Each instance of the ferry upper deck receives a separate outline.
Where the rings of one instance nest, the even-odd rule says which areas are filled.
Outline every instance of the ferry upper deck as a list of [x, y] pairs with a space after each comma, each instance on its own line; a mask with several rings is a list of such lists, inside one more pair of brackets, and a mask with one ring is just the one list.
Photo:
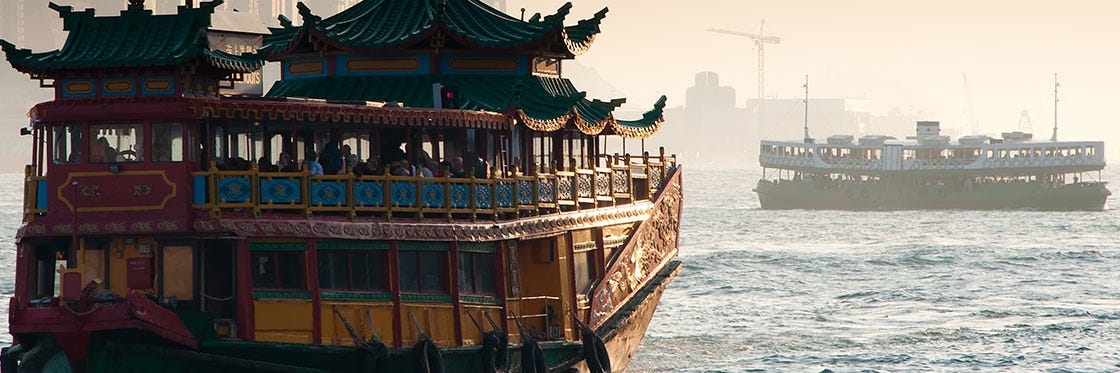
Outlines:
[[914, 171], [919, 172], [944, 172], [982, 174], [1002, 173], [1010, 174], [1065, 173], [1099, 171], [1105, 167], [1104, 143], [1100, 141], [1033, 141], [1031, 135], [1018, 132], [1005, 133], [999, 138], [984, 136], [966, 136], [956, 140], [940, 135], [937, 122], [919, 122], [918, 135], [902, 140], [887, 136], [863, 136], [857, 140], [851, 135], [832, 135], [823, 143], [800, 141], [761, 141], [759, 162], [763, 168], [827, 171], [840, 173], [878, 174]]

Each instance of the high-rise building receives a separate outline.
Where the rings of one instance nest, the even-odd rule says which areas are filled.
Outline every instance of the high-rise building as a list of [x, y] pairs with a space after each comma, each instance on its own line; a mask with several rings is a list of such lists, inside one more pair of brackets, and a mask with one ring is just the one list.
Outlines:
[[483, 0], [483, 4], [484, 3], [504, 12], [508, 11], [507, 10], [507, 0]]
[[39, 0], [1, 0], [0, 5], [0, 16], [3, 20], [0, 24], [0, 37], [22, 48], [33, 48], [42, 49], [55, 47], [55, 32], [43, 32], [42, 30], [53, 30], [53, 24], [44, 26], [41, 22], [58, 21], [57, 13], [48, 7], [46, 2]]
[[684, 106], [667, 109], [664, 114], [667, 122], [679, 124], [674, 126], [667, 126], [654, 137], [654, 141], [673, 149], [681, 149], [679, 155], [690, 162], [741, 162], [757, 155], [758, 142], [759, 138], [751, 120], [751, 114], [747, 109], [735, 106], [735, 88], [720, 85], [719, 75], [713, 72], [701, 72], [695, 75], [695, 84], [686, 90]]
[[[825, 138], [831, 135], [850, 135], [857, 136], [866, 134], [872, 118], [870, 110], [871, 101], [867, 99], [845, 98], [810, 98], [808, 104], [808, 125], [810, 135], [815, 138]], [[803, 138], [803, 128], [806, 122], [806, 104], [803, 98], [791, 98], [787, 99], [747, 99], [747, 108], [756, 114], [759, 110], [764, 110], [764, 116], [761, 123], [756, 124], [759, 137], [768, 140], [798, 140]]]
[[686, 90], [686, 106], [690, 108], [705, 107], [721, 107], [730, 108], [734, 106], [735, 102], [735, 92], [733, 88], [726, 86], [721, 86], [719, 80], [719, 75], [711, 71], [698, 73], [695, 78], [695, 85]]

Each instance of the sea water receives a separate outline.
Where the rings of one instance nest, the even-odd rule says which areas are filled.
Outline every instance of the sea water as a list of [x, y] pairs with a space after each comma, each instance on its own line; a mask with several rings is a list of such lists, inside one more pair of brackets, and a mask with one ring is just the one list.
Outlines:
[[[861, 212], [797, 210], [781, 211], [760, 210], [757, 196], [750, 190], [762, 174], [757, 168], [685, 167], [684, 178], [685, 202], [679, 259], [684, 263], [680, 274], [668, 287], [628, 372], [694, 371], [836, 371], [1120, 371], [1120, 202], [1111, 197], [1106, 211], [1085, 212], [993, 211], [921, 211]], [[1104, 179], [1120, 181], [1120, 173], [1105, 171]]]
[[[685, 199], [680, 257], [684, 264], [679, 276], [669, 286], [628, 372], [694, 371], [990, 371], [1120, 371], [1120, 203], [1111, 198], [1106, 212], [973, 211], [899, 211], [895, 212], [763, 211], [751, 190], [761, 172], [750, 166], [685, 166]], [[14, 289], [14, 235], [21, 223], [23, 176], [0, 174], [0, 291], [6, 300]], [[8, 344], [6, 303], [0, 306], [0, 341]], [[1105, 179], [1120, 181], [1120, 173], [1105, 172]]]

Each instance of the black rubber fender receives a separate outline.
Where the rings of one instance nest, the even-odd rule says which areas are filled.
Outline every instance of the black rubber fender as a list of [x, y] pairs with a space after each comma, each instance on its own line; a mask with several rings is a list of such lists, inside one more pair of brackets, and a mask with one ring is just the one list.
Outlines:
[[547, 373], [548, 369], [545, 363], [543, 351], [535, 340], [529, 339], [522, 342], [521, 359], [521, 373]]
[[497, 363], [497, 355], [499, 351], [498, 345], [500, 342], [497, 337], [490, 333], [483, 333], [482, 336], [481, 360], [482, 372], [487, 373], [496, 373], [500, 371], [500, 367]]
[[583, 356], [590, 372], [595, 373], [611, 373], [611, 364], [609, 355], [601, 338], [595, 333], [589, 329], [585, 329], [582, 334], [583, 344]]
[[371, 341], [373, 342], [360, 347], [362, 359], [362, 370], [366, 372], [382, 373], [391, 371], [388, 347], [383, 343], [379, 341]]
[[429, 339], [423, 337], [413, 348], [415, 363], [415, 367], [414, 371], [420, 373], [443, 373], [444, 369], [442, 356], [437, 345]]
[[501, 330], [496, 330], [490, 333], [498, 339], [498, 348], [495, 360], [495, 365], [499, 373], [508, 371], [509, 361], [509, 338], [507, 333]]

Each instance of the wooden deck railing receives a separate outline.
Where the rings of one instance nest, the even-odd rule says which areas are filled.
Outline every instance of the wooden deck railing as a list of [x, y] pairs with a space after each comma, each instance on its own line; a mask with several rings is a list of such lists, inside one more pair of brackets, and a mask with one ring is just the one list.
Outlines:
[[357, 215], [382, 215], [388, 218], [404, 215], [420, 218], [450, 218], [454, 216], [498, 220], [563, 211], [572, 211], [646, 200], [654, 194], [676, 165], [675, 156], [651, 156], [647, 154], [640, 157], [626, 155], [603, 158], [596, 167], [568, 171], [496, 174], [488, 178], [431, 178], [384, 175], [369, 176], [341, 175], [312, 176], [306, 172], [261, 172], [254, 167], [244, 171], [209, 171], [192, 173], [195, 188], [203, 188], [206, 193], [195, 193], [194, 207], [209, 209], [215, 217], [227, 210], [241, 209], [251, 211], [257, 216], [275, 211], [295, 211], [310, 215], [318, 213]]

